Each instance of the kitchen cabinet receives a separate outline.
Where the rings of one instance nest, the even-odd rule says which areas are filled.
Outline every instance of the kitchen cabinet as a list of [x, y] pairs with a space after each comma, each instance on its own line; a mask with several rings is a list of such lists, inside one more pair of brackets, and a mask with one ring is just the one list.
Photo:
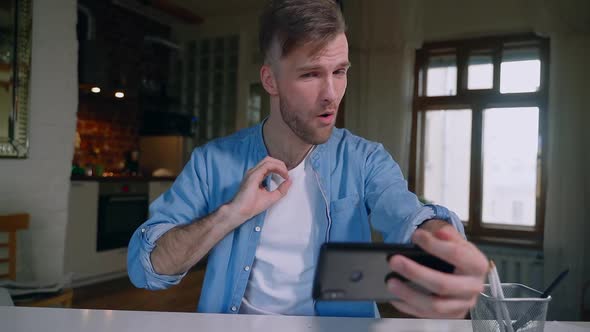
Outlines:
[[[108, 250], [97, 250], [97, 242], [99, 211], [99, 189], [102, 182], [118, 182], [118, 179], [90, 177], [86, 179], [71, 180], [69, 202], [69, 209], [64, 258], [64, 274], [72, 274], [73, 283], [75, 287], [116, 278], [126, 275], [126, 267], [127, 247]], [[172, 184], [173, 180], [155, 180], [138, 178], [132, 181], [148, 182], [148, 198], [150, 203], [169, 188]], [[129, 181], [129, 177], [120, 181], [122, 186]]]
[[100, 252], [96, 251], [97, 245], [99, 190], [99, 181], [72, 181], [70, 186], [69, 201], [69, 212], [66, 236], [64, 267], [64, 271], [67, 275], [71, 272], [74, 286], [79, 286], [117, 277], [125, 274], [126, 266], [126, 248]]

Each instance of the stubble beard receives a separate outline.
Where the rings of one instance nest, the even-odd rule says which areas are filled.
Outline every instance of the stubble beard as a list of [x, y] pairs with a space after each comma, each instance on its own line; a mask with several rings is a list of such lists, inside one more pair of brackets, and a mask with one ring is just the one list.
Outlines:
[[304, 119], [299, 116], [297, 111], [292, 110], [282, 96], [279, 95], [279, 104], [280, 112], [283, 122], [290, 128], [292, 132], [304, 142], [308, 144], [315, 145], [324, 144], [330, 137], [335, 124], [333, 124], [328, 127], [320, 128], [313, 128], [310, 124], [306, 123]]

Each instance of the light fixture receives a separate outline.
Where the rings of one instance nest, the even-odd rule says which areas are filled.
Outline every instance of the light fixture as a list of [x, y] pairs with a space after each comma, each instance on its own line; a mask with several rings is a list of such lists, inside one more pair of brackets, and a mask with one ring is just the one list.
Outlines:
[[119, 66], [117, 66], [113, 68], [115, 73], [117, 73], [115, 77], [111, 80], [111, 90], [109, 91], [113, 91], [116, 98], [121, 99], [125, 97], [126, 92], [128, 92], [126, 82], [126, 78], [124, 74]]
[[91, 88], [91, 92], [97, 94], [101, 92], [101, 89], [98, 87], [96, 86]]

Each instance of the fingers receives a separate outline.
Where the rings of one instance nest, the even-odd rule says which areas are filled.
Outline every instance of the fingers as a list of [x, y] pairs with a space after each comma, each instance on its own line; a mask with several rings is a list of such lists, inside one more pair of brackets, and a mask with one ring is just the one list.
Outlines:
[[391, 292], [402, 300], [391, 304], [399, 310], [420, 317], [457, 318], [463, 318], [469, 309], [474, 306], [478, 296], [483, 289], [483, 282], [487, 269], [487, 259], [474, 245], [464, 239], [461, 234], [449, 225], [429, 232], [419, 228], [414, 234], [412, 240], [423, 249], [437, 257], [455, 265], [455, 272], [451, 274], [440, 272], [421, 265], [406, 257], [396, 255], [390, 259], [390, 266], [393, 270], [427, 291], [435, 294], [428, 294], [407, 285], [398, 280], [393, 279], [388, 282]]
[[[268, 197], [270, 198], [270, 202], [273, 204], [280, 199], [286, 195], [293, 181], [289, 178], [287, 169], [285, 164], [275, 159], [276, 160], [270, 160], [260, 165], [260, 167], [252, 174], [254, 181], [260, 184], [267, 175], [271, 173], [275, 173], [278, 174], [285, 179], [275, 190], [268, 192]], [[266, 193], [266, 189], [261, 189], [264, 190]]]
[[292, 183], [292, 179], [288, 179], [284, 181], [279, 186], [276, 190], [275, 190], [268, 192], [269, 198], [270, 196], [271, 203], [275, 204], [274, 203], [279, 200], [286, 195]]
[[462, 236], [455, 228], [450, 225], [441, 228], [434, 232], [435, 237], [436, 237], [441, 240], [453, 241], [457, 241], [464, 240]]
[[475, 305], [475, 299], [463, 299], [449, 298], [438, 296], [431, 296], [414, 289], [402, 282], [396, 279], [391, 279], [388, 283], [388, 288], [399, 300], [390, 303], [399, 310], [419, 317], [442, 318], [463, 318], [469, 309]]
[[[284, 162], [271, 157], [267, 157], [262, 160], [254, 167], [248, 171], [243, 185], [250, 190], [254, 189], [256, 190], [256, 194], [252, 190], [251, 193], [256, 195], [262, 200], [267, 202], [260, 205], [264, 208], [266, 208], [285, 196], [291, 186], [292, 182], [289, 178], [288, 170]], [[275, 173], [285, 179], [277, 189], [272, 191], [268, 191], [262, 187], [262, 183], [264, 180], [270, 173]]]
[[268, 156], [264, 158], [257, 164], [246, 172], [246, 176], [247, 176], [253, 173], [260, 168], [263, 164], [271, 162], [274, 163], [281, 164], [285, 165], [283, 164], [285, 163], [277, 159]]
[[431, 292], [444, 297], [453, 297], [466, 299], [470, 299], [476, 294], [483, 291], [483, 284], [481, 279], [477, 277], [461, 275], [456, 275], [437, 271], [419, 264], [409, 258], [399, 255], [395, 255], [390, 259], [389, 264], [393, 271], [394, 271]]
[[286, 195], [292, 183], [292, 181], [291, 179], [287, 179], [280, 184], [277, 189], [272, 192], [275, 192], [280, 193], [281, 197]]
[[287, 168], [284, 162], [270, 157], [266, 157], [256, 166], [248, 171], [247, 175], [248, 179], [251, 179], [259, 183], [267, 176], [271, 173], [275, 173], [279, 175], [284, 179], [288, 179], [289, 177]]
[[419, 229], [416, 230], [412, 238], [414, 243], [420, 246], [421, 248], [435, 256], [455, 265], [457, 273], [477, 276], [483, 278], [485, 275], [488, 267], [488, 263], [486, 258], [474, 245], [462, 238], [460, 234], [451, 227], [444, 227], [435, 232], [436, 236], [429, 232]]

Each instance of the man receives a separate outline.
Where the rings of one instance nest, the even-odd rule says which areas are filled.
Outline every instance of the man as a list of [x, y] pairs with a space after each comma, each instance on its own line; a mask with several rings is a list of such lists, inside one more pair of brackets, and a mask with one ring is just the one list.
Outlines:
[[398, 166], [382, 146], [353, 135], [346, 130], [334, 128], [338, 107], [346, 88], [349, 63], [344, 21], [338, 7], [330, 0], [277, 0], [270, 3], [261, 17], [260, 42], [265, 61], [260, 71], [261, 81], [271, 100], [270, 115], [263, 123], [195, 149], [190, 160], [171, 188], [151, 205], [151, 218], [134, 233], [129, 246], [128, 265], [130, 278], [136, 286], [151, 289], [162, 289], [179, 282], [189, 269], [208, 254], [208, 264], [198, 309], [202, 312], [350, 316], [374, 317], [376, 305], [371, 302], [314, 302], [311, 298], [312, 279], [320, 245], [324, 242], [337, 241], [370, 242], [371, 236], [370, 215], [372, 227], [382, 233], [386, 242], [405, 243], [412, 241], [431, 253], [455, 265], [455, 274], [446, 274], [421, 266], [402, 256], [395, 256], [389, 262], [392, 269], [436, 294], [428, 295], [412, 289], [396, 280], [391, 280], [388, 285], [392, 293], [402, 300], [391, 303], [399, 310], [421, 317], [463, 317], [481, 291], [487, 264], [485, 257], [461, 235], [464, 228], [455, 214], [440, 206], [423, 206], [409, 190]]

